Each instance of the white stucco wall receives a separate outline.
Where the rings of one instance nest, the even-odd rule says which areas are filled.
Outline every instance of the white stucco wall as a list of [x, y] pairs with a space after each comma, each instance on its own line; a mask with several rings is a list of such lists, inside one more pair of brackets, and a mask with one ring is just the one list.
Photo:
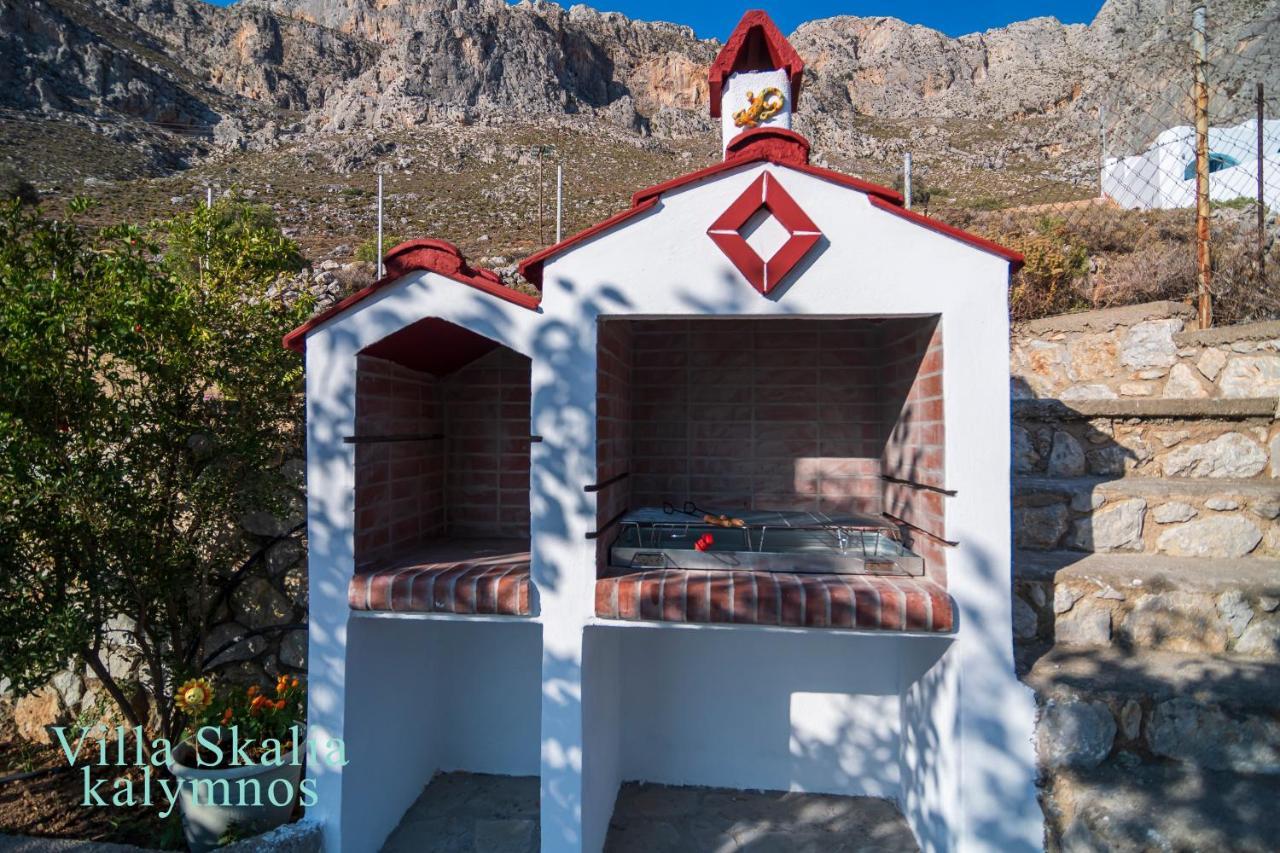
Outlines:
[[[345, 593], [353, 567], [353, 448], [340, 440], [354, 431], [355, 353], [422, 317], [441, 317], [531, 357], [533, 458], [530, 497], [535, 617], [519, 629], [541, 635], [537, 701], [513, 700], [511, 711], [531, 719], [511, 731], [538, 744], [544, 853], [600, 850], [619, 783], [629, 778], [883, 794], [899, 800], [925, 850], [1038, 850], [1042, 827], [1035, 799], [1031, 693], [1013, 676], [1010, 604], [1009, 437], [992, 413], [1007, 412], [1007, 261], [874, 207], [857, 191], [779, 166], [755, 164], [667, 194], [656, 208], [557, 256], [544, 268], [544, 303], [536, 313], [433, 274], [415, 273], [313, 331], [307, 338], [308, 449], [311, 625], [310, 721], [314, 734], [353, 738], [373, 759], [341, 772], [314, 767], [329, 850], [372, 850], [407, 803], [416, 775], [463, 762], [497, 768], [492, 750], [424, 748], [411, 769], [391, 773], [391, 792], [368, 784], [364, 769], [405, 758], [388, 754], [385, 719], [370, 702], [371, 679], [415, 637], [423, 647], [405, 655], [437, 689], [415, 685], [394, 701], [421, 704], [442, 720], [487, 712], [506, 695], [491, 689], [454, 688], [443, 660], [456, 636], [401, 619], [392, 629], [349, 614]], [[744, 628], [664, 628], [594, 619], [596, 501], [582, 487], [597, 480], [595, 444], [596, 321], [602, 316], [604, 317], [942, 316], [948, 488], [958, 492], [947, 504], [948, 573], [959, 626], [953, 638], [912, 638]], [[766, 168], [774, 174], [825, 235], [808, 259], [766, 298], [752, 288], [706, 236], [708, 225]], [[477, 646], [499, 673], [529, 666], [533, 639], [517, 654], [495, 639]], [[740, 680], [748, 648], [758, 651], [767, 678], [754, 687]], [[696, 722], [668, 745], [658, 724], [686, 710]], [[736, 728], [715, 725], [736, 692], [748, 706]], [[735, 752], [734, 745], [750, 735], [761, 743]], [[494, 623], [476, 622], [466, 631], [494, 630]]]
[[[447, 695], [433, 678], [434, 645], [411, 642], [413, 623], [392, 626], [366, 619], [353, 626], [346, 593], [354, 568], [354, 447], [341, 439], [355, 432], [356, 352], [422, 317], [441, 317], [528, 355], [536, 313], [436, 274], [418, 272], [407, 277], [312, 331], [306, 341], [307, 450], [309, 570], [309, 661], [308, 720], [310, 736], [320, 741], [338, 737], [349, 743], [351, 764], [344, 768], [308, 765], [308, 772], [315, 780], [318, 802], [312, 813], [323, 822], [326, 849], [337, 851], [375, 850], [435, 769], [441, 769], [442, 753], [427, 743], [403, 748], [400, 737], [388, 737], [384, 713], [392, 713], [401, 722], [413, 719], [414, 710], [426, 717], [447, 712]], [[368, 682], [370, 675], [407, 670], [424, 674], [387, 698], [395, 712], [381, 712], [377, 703], [393, 680]], [[385, 767], [386, 782], [361, 777], [361, 767]], [[531, 700], [530, 713], [536, 713], [538, 703]], [[536, 727], [525, 734], [537, 738]]]
[[[855, 719], [875, 708], [894, 711], [897, 744], [932, 744], [927, 761], [899, 750], [895, 792], [926, 850], [1039, 849], [1043, 826], [1034, 793], [1033, 696], [1013, 675], [1010, 606], [1010, 537], [1007, 433], [990, 429], [993, 412], [1007, 411], [1007, 261], [873, 207], [861, 193], [779, 166], [757, 164], [666, 194], [658, 208], [560, 255], [545, 266], [543, 308], [547, 326], [573, 330], [574, 379], [535, 370], [534, 420], [536, 432], [549, 434], [545, 423], [569, 421], [584, 433], [557, 448], [561, 465], [581, 472], [582, 482], [594, 482], [594, 320], [600, 316], [661, 317], [688, 315], [707, 317], [942, 315], [949, 488], [959, 492], [947, 505], [947, 538], [961, 542], [948, 556], [948, 572], [959, 625], [952, 649], [889, 653], [878, 657], [874, 682], [895, 681], [897, 694], [889, 706], [856, 691], [826, 701], [805, 699], [789, 707], [791, 731], [830, 729], [835, 706]], [[754, 290], [705, 235], [707, 227], [763, 169], [770, 169], [825, 235], [815, 252], [768, 298]], [[540, 588], [550, 638], [553, 607], [562, 656], [582, 661], [581, 635], [568, 626], [593, 622], [591, 595], [596, 570], [589, 549], [567, 542], [556, 564], [556, 589]], [[594, 741], [565, 727], [557, 733], [555, 755], [576, 752], [589, 778], [626, 778], [640, 757], [625, 723], [631, 715], [625, 701], [619, 714], [623, 743], [621, 765]], [[636, 653], [628, 636], [619, 652], [629, 681], [654, 679], [675, 664], [657, 656], [666, 643], [658, 640], [652, 656]], [[758, 785], [761, 778], [781, 779], [776, 757], [760, 756], [757, 762], [719, 776], [720, 784]], [[591, 849], [564, 842], [552, 816], [558, 801], [544, 802], [544, 851]], [[657, 756], [635, 771], [693, 778], [694, 768], [665, 767]], [[732, 668], [734, 660], [715, 639], [696, 654], [720, 658], [709, 669]], [[558, 389], [556, 409], [539, 406], [539, 383]], [[923, 655], [945, 669], [904, 675]], [[608, 819], [587, 802], [580, 821], [591, 826]], [[581, 800], [561, 803], [568, 823], [585, 807]], [[856, 656], [831, 654], [828, 667], [849, 667]], [[593, 504], [574, 527], [591, 530]], [[714, 636], [714, 631], [693, 629], [689, 644]], [[883, 788], [888, 776], [862, 780]], [[544, 775], [548, 731], [544, 714]], [[998, 828], [982, 815], [1000, 815]], [[613, 798], [593, 791], [600, 805]], [[630, 626], [606, 630], [661, 630]], [[596, 772], [597, 759], [611, 768]], [[804, 784], [793, 775], [786, 786]]]

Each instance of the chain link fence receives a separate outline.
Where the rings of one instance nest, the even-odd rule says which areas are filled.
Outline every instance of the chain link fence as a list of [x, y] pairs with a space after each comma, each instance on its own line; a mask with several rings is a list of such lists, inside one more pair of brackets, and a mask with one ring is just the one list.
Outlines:
[[[1141, 68], [1104, 72], [1057, 115], [1018, 119], [1026, 128], [1036, 121], [1037, 144], [1003, 157], [997, 152], [984, 165], [990, 176], [983, 190], [952, 191], [941, 187], [954, 179], [948, 152], [936, 157], [913, 150], [912, 203], [929, 215], [991, 237], [1023, 252], [1027, 266], [1015, 277], [1011, 300], [1015, 319], [1160, 299], [1198, 303], [1202, 278], [1198, 261], [1197, 166], [1207, 169], [1208, 268], [1205, 276], [1215, 324], [1280, 318], [1280, 85], [1266, 85], [1277, 78], [1275, 57], [1240, 50], [1238, 44], [1214, 45], [1210, 18], [1207, 51], [1197, 52], [1193, 18], [1169, 21], [1166, 37], [1145, 55]], [[1207, 129], [1207, 147], [1197, 155], [1197, 117]], [[1196, 79], [1201, 68], [1208, 82], [1198, 113]]]

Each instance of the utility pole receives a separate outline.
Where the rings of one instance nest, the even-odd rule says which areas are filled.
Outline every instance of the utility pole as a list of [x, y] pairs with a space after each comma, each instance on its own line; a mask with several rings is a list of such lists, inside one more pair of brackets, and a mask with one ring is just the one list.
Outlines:
[[1256, 151], [1257, 179], [1257, 250], [1258, 282], [1263, 283], [1265, 276], [1265, 219], [1264, 176], [1264, 85], [1260, 80], [1256, 85], [1256, 96], [1257, 146]]
[[383, 254], [383, 174], [379, 171], [377, 175], [377, 217], [376, 278], [380, 278], [384, 275]]
[[908, 211], [912, 208], [912, 155], [909, 151], [904, 154], [903, 173], [903, 191], [905, 206]]
[[1201, 330], [1212, 327], [1211, 270], [1210, 243], [1209, 162], [1208, 133], [1209, 129], [1208, 108], [1208, 73], [1206, 8], [1201, 5], [1194, 9], [1192, 39], [1195, 56], [1194, 89], [1196, 145], [1196, 254], [1198, 273], [1198, 320]]

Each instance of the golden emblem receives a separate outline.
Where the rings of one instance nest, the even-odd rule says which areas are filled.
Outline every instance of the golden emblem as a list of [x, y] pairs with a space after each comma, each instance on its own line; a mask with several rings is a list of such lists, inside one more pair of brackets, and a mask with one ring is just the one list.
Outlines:
[[776, 87], [768, 87], [760, 91], [758, 96], [752, 91], [747, 92], [748, 107], [733, 113], [734, 125], [740, 128], [752, 128], [772, 118], [781, 111], [786, 102], [781, 90]]

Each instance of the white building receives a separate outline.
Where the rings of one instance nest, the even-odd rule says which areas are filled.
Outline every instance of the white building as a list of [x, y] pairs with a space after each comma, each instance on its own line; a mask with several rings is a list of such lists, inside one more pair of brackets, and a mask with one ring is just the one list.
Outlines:
[[1012, 650], [1007, 285], [1017, 254], [904, 209], [897, 192], [808, 164], [809, 143], [788, 128], [804, 63], [762, 12], [746, 14], [710, 72], [717, 115], [752, 109], [739, 75], [760, 75], [783, 93], [783, 105], [756, 128], [726, 122], [725, 161], [636, 193], [630, 208], [525, 260], [520, 268], [541, 296], [513, 292], [441, 240], [411, 240], [388, 253], [386, 276], [286, 337], [306, 358], [310, 572], [310, 724], [313, 736], [345, 739], [349, 766], [313, 768], [328, 850], [375, 851], [436, 771], [460, 770], [541, 777], [541, 849], [547, 853], [600, 851], [620, 784], [627, 780], [878, 796], [896, 801], [925, 851], [1040, 850], [1043, 820], [1036, 800], [1032, 692], [1015, 678]]
[[[1180, 126], [1163, 131], [1146, 152], [1121, 159], [1107, 158], [1102, 169], [1102, 193], [1123, 207], [1131, 209], [1166, 209], [1195, 207], [1196, 136], [1194, 127]], [[1251, 120], [1230, 128], [1210, 128], [1208, 142], [1210, 161], [1209, 192], [1212, 201], [1258, 198], [1258, 151], [1257, 120]], [[1270, 209], [1280, 207], [1280, 120], [1263, 120], [1263, 201]]]

